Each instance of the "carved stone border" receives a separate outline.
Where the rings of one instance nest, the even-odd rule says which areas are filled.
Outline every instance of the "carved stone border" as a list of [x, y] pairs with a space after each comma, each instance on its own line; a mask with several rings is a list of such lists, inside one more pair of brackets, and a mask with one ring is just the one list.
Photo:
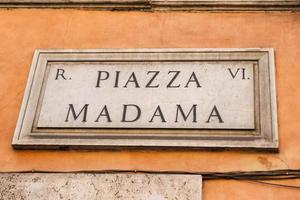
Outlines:
[[184, 11], [300, 11], [300, 0], [0, 0], [0, 8], [77, 8], [84, 9], [82, 8], [105, 10], [130, 10], [153, 11], [167, 10]]
[[[81, 50], [71, 49], [69, 50], [36, 50], [28, 80], [16, 129], [12, 145], [18, 149], [26, 149], [24, 148], [37, 149], [47, 148], [56, 149], [65, 148], [88, 149], [145, 148], [149, 149], [188, 148], [210, 148], [232, 148], [255, 149], [273, 151], [278, 151], [277, 109], [276, 100], [274, 53], [273, 49], [109, 49]], [[184, 60], [185, 62], [194, 61], [207, 61], [211, 60], [220, 61], [229, 60], [252, 61], [257, 63], [255, 70], [255, 104], [255, 115], [256, 121], [254, 130], [213, 130], [209, 131], [205, 130], [175, 130], [167, 130], [142, 129], [131, 130], [123, 129], [97, 129], [95, 132], [88, 129], [80, 129], [67, 132], [60, 128], [49, 130], [36, 128], [34, 124], [37, 115], [37, 111], [40, 97], [46, 72], [47, 63], [57, 61], [63, 62], [82, 61], [125, 61], [139, 61], [143, 62], [156, 61], [177, 61]]]

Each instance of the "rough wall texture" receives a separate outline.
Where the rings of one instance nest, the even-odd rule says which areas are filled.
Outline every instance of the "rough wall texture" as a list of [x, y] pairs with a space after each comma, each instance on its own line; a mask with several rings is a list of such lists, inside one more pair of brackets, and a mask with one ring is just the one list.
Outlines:
[[[300, 108], [299, 104], [300, 92], [299, 82], [300, 64], [300, 13], [211, 13], [207, 12], [197, 13], [171, 12], [111, 12], [68, 10], [59, 9], [53, 10], [17, 9], [19, 10], [0, 10], [0, 149], [0, 171], [42, 170], [57, 171], [118, 169], [132, 170], [191, 171], [238, 171], [284, 169], [289, 168], [300, 168], [300, 137], [298, 133], [300, 116]], [[280, 153], [272, 153], [228, 151], [223, 152], [191, 151], [97, 151], [89, 152], [67, 151], [16, 151], [10, 146], [34, 50], [38, 48], [174, 48], [236, 48], [259, 47], [271, 47], [275, 49], [276, 64], [280, 147]], [[225, 181], [212, 181], [205, 184], [204, 198], [211, 199], [263, 199], [300, 199], [300, 192], [262, 186], [245, 182]], [[291, 184], [300, 184], [299, 180], [292, 180]]]
[[17, 173], [9, 174], [0, 174], [0, 199], [11, 200], [19, 199], [26, 200], [59, 200], [63, 199], [82, 200], [93, 200], [97, 199], [110, 200], [193, 200], [201, 200], [202, 179], [200, 175], [193, 176], [191, 175], [169, 175], [137, 174], [89, 174], [83, 173], [79, 174], [63, 173], [51, 174], [31, 173], [23, 174]]

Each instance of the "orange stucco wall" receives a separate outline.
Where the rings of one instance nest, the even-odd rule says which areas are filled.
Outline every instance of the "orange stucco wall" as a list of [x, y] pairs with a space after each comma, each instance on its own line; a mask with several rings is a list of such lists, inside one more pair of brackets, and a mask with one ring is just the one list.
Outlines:
[[[128, 170], [195, 171], [205, 172], [212, 171], [249, 171], [295, 168], [300, 168], [300, 134], [299, 130], [300, 118], [300, 13], [279, 12], [269, 13], [259, 12], [255, 13], [215, 13], [203, 12], [199, 13], [177, 12], [115, 12], [51, 9], [20, 9], [6, 10], [2, 9], [0, 13], [0, 171], [45, 170], [56, 171], [121, 169]], [[198, 151], [60, 151], [18, 151], [10, 147], [31, 63], [34, 50], [38, 48], [182, 48], [229, 48], [270, 47], [274, 48], [276, 61], [279, 128], [280, 142], [280, 153], [269, 153], [238, 151], [222, 151], [218, 152]], [[209, 181], [204, 184], [204, 199], [300, 199], [300, 190], [291, 191], [283, 188], [278, 188], [245, 182], [233, 181]], [[300, 180], [285, 181], [284, 183], [296, 184], [300, 185]]]

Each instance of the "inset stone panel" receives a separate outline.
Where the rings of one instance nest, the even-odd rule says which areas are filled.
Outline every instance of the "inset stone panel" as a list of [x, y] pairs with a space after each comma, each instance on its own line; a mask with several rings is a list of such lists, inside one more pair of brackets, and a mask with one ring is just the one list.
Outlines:
[[14, 148], [172, 148], [253, 148], [271, 150], [277, 150], [278, 146], [275, 88], [275, 71], [273, 53], [272, 49], [124, 49], [118, 50], [110, 49], [100, 50], [36, 50], [25, 95], [13, 143]]

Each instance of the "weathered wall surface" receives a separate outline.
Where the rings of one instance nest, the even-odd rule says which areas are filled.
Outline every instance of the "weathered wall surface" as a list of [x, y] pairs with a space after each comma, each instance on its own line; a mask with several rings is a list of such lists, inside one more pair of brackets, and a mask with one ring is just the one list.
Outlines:
[[100, 199], [107, 200], [176, 200], [201, 200], [201, 176], [165, 174], [102, 174], [80, 173], [57, 173], [53, 174], [45, 173], [13, 173], [4, 173], [0, 175], [0, 199], [11, 200], [17, 199], [32, 200], [46, 199], [57, 200], [66, 199], [79, 200], [83, 199], [88, 200]]
[[[300, 168], [300, 138], [299, 133], [300, 109], [299, 101], [300, 95], [299, 79], [300, 69], [300, 13], [278, 12], [265, 13], [261, 12], [253, 13], [212, 13], [206, 12], [196, 13], [174, 12], [115, 12], [49, 9], [26, 9], [6, 10], [2, 9], [0, 13], [0, 141], [0, 171], [46, 170], [51, 171], [96, 170], [118, 169], [133, 170], [188, 171], [245, 171]], [[280, 143], [280, 153], [272, 153], [229, 151], [212, 152], [204, 151], [100, 151], [17, 151], [10, 147], [29, 71], [34, 50], [38, 48], [182, 48], [230, 48], [269, 47], [274, 48], [276, 61], [279, 129]], [[205, 184], [204, 199], [239, 199], [300, 199], [300, 192], [262, 186], [245, 182], [227, 181], [210, 181]], [[300, 184], [300, 181], [294, 180], [290, 184]], [[227, 197], [221, 193], [232, 193]]]

